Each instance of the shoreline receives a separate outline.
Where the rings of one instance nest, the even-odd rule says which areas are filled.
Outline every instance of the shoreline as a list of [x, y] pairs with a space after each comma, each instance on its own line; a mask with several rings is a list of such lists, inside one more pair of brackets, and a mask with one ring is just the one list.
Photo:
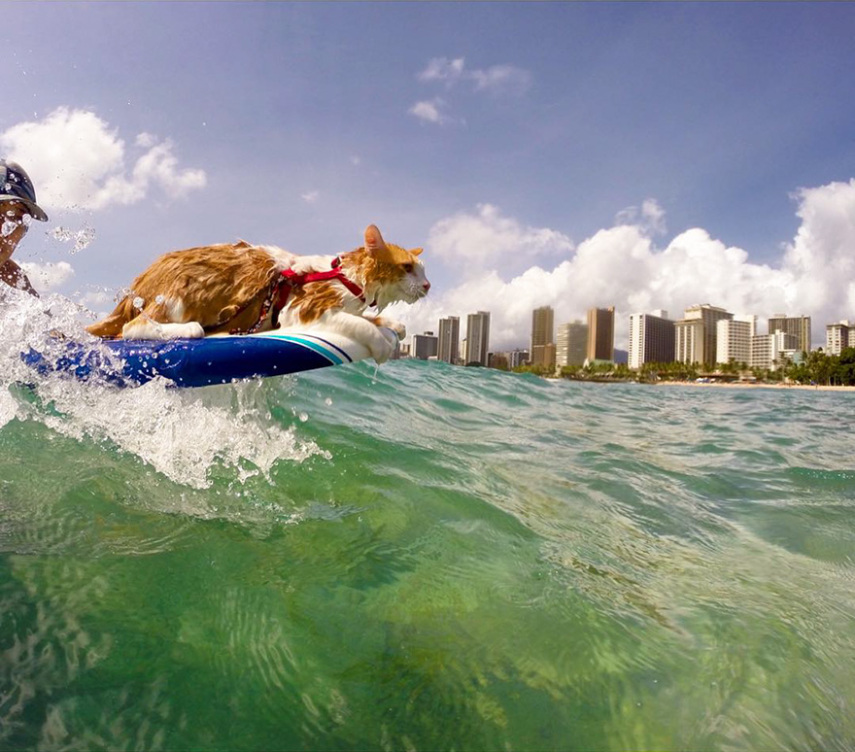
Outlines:
[[799, 390], [845, 392], [855, 392], [855, 386], [806, 385], [800, 384], [766, 383], [734, 382], [699, 382], [663, 380], [650, 384], [652, 386], [684, 386], [702, 388], [708, 387], [721, 388], [771, 389], [780, 390]]
[[670, 380], [665, 379], [652, 382], [626, 378], [621, 379], [597, 378], [589, 378], [543, 377], [582, 383], [619, 384], [635, 383], [641, 385], [654, 387], [663, 386], [676, 386], [702, 388], [706, 387], [740, 389], [806, 390], [815, 391], [838, 392], [855, 392], [855, 386], [839, 385], [809, 385], [790, 383], [763, 383], [731, 381], [715, 381], [705, 382]]

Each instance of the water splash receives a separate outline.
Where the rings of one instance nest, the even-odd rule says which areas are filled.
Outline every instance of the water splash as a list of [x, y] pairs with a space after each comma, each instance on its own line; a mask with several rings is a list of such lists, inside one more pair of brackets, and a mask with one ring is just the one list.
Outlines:
[[96, 238], [96, 232], [94, 228], [88, 226], [76, 231], [62, 226], [58, 226], [47, 232], [48, 235], [54, 239], [65, 243], [73, 241], [74, 244], [71, 253], [73, 255], [88, 247]]
[[[20, 354], [31, 348], [43, 353], [61, 352], [66, 336], [77, 340], [88, 338], [78, 317], [80, 308], [57, 296], [44, 300], [10, 291], [0, 305], [0, 427], [14, 419], [37, 421], [59, 434], [84, 442], [94, 442], [107, 451], [131, 454], [175, 482], [195, 488], [207, 488], [212, 484], [211, 473], [215, 468], [230, 468], [239, 484], [255, 476], [268, 477], [278, 461], [302, 462], [315, 454], [330, 458], [314, 442], [301, 440], [293, 426], [283, 426], [271, 418], [273, 403], [289, 396], [282, 380], [270, 386], [252, 382], [194, 390], [173, 390], [167, 381], [158, 379], [136, 389], [121, 389], [93, 382], [85, 383], [53, 374], [41, 376], [21, 361]], [[32, 399], [22, 394], [19, 384], [30, 384]]]

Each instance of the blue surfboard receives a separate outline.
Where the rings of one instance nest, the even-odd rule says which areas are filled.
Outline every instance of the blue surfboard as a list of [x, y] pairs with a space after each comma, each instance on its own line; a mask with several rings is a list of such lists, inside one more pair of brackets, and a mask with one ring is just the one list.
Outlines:
[[100, 380], [119, 386], [139, 386], [160, 376], [181, 387], [198, 387], [260, 377], [269, 377], [354, 362], [370, 357], [368, 349], [359, 343], [335, 333], [279, 330], [249, 335], [220, 335], [202, 338], [159, 341], [135, 340], [110, 340], [83, 342], [65, 341], [55, 342], [48, 353], [31, 350], [22, 355], [25, 362], [43, 375], [54, 372], [69, 375], [81, 380]]

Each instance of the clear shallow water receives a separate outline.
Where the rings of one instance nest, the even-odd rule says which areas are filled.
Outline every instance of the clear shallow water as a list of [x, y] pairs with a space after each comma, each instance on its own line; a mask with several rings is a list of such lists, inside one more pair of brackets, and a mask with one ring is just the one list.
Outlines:
[[180, 392], [155, 384], [125, 392], [46, 379], [32, 389], [14, 385], [17, 369], [7, 357], [0, 385], [0, 749], [365, 749], [666, 750], [851, 749], [855, 743], [855, 466], [855, 394], [576, 384], [419, 362], [351, 366], [258, 383]]

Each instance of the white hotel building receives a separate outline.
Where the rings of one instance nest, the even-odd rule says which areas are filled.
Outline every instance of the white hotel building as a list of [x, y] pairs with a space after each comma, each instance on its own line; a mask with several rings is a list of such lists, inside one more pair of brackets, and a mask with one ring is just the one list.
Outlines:
[[850, 346], [850, 322], [847, 320], [843, 320], [833, 324], [826, 325], [826, 342], [825, 355], [840, 355], [843, 348]]
[[733, 317], [735, 319], [723, 319], [716, 322], [716, 364], [727, 364], [731, 362], [748, 364], [751, 359], [751, 348], [752, 338], [756, 335], [757, 321], [757, 315]]
[[794, 354], [798, 352], [799, 336], [778, 331], [772, 334], [756, 335], [751, 338], [751, 353], [749, 363], [750, 368], [759, 368], [775, 370], [783, 365], [785, 361], [792, 360]]

